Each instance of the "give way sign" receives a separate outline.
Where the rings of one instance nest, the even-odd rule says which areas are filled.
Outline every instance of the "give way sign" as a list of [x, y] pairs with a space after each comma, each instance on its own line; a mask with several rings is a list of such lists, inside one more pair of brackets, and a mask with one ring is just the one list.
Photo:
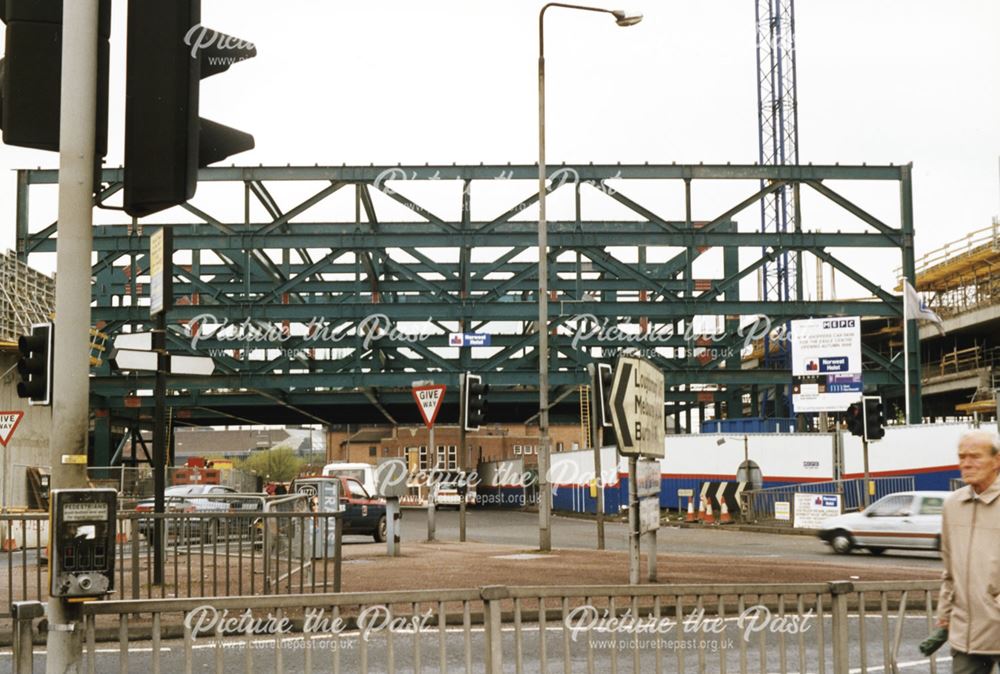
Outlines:
[[416, 386], [412, 388], [412, 393], [424, 420], [425, 425], [429, 428], [433, 426], [437, 415], [443, 402], [446, 385], [427, 385], [425, 386]]
[[24, 414], [24, 411], [0, 411], [0, 446], [6, 447], [20, 421]]

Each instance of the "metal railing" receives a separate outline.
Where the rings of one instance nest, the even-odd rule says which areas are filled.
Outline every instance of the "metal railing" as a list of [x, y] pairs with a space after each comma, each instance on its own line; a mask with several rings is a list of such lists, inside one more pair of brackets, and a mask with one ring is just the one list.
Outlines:
[[[794, 497], [796, 493], [805, 493], [821, 495], [841, 495], [842, 511], [847, 512], [863, 509], [865, 501], [865, 481], [862, 477], [833, 481], [804, 483], [754, 490], [744, 491], [742, 507], [745, 521], [767, 521], [774, 524], [792, 526], [794, 521]], [[915, 490], [915, 481], [913, 477], [876, 477], [869, 480], [875, 484], [875, 493], [868, 498], [871, 503], [891, 493], [910, 491]], [[775, 506], [777, 502], [787, 503], [789, 518], [785, 520], [775, 520]]]
[[[517, 672], [780, 672], [897, 672], [897, 661], [924, 666], [920, 671], [936, 672], [937, 660], [919, 655], [916, 646], [933, 628], [936, 581], [842, 582], [747, 586], [743, 585], [690, 585], [515, 587], [364, 593], [93, 602], [84, 605], [84, 662], [88, 672], [162, 670], [163, 660], [183, 664], [184, 671], [287, 671], [380, 672], [412, 671]], [[17, 605], [14, 672], [27, 672], [34, 659], [32, 643], [43, 641], [33, 628], [42, 611], [36, 601]]]
[[[254, 595], [284, 593], [320, 593], [341, 590], [341, 562], [342, 512], [276, 511], [274, 503], [268, 503], [265, 510], [214, 512], [118, 512], [116, 533], [115, 596], [125, 599]], [[0, 516], [0, 531], [14, 531], [19, 537], [0, 554], [6, 566], [0, 574], [0, 619], [11, 617], [11, 605], [20, 601], [48, 599], [47, 547], [48, 543], [48, 514], [39, 513]], [[163, 520], [165, 535], [162, 585], [152, 585], [153, 561], [152, 532], [156, 521]], [[303, 496], [291, 496], [277, 502], [277, 507], [303, 502]], [[7, 630], [0, 622], [0, 640]]]

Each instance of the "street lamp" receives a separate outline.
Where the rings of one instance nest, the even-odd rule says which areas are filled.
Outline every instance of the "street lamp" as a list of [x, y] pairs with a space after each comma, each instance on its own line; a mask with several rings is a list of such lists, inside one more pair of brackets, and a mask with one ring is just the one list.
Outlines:
[[[751, 472], [748, 454], [748, 435], [745, 434], [742, 436], [744, 452], [744, 461], [741, 468], [745, 473], [745, 480], [750, 483], [751, 480], [750, 474]], [[716, 440], [716, 444], [720, 446], [726, 443], [727, 438], [721, 437]]]
[[544, 39], [544, 16], [547, 9], [554, 7], [606, 13], [614, 17], [617, 25], [625, 27], [635, 25], [641, 21], [642, 15], [626, 15], [624, 11], [560, 3], [547, 3], [539, 12], [539, 58], [538, 62], [539, 114], [538, 133], [539, 137], [538, 186], [539, 217], [538, 222], [538, 322], [537, 326], [539, 338], [539, 421], [540, 433], [538, 458], [539, 486], [540, 550], [547, 551], [551, 549], [550, 521], [551, 517], [550, 486], [548, 479], [549, 462], [548, 373], [548, 328], [547, 319], [548, 309], [547, 258], [548, 252], [546, 214], [545, 114]]

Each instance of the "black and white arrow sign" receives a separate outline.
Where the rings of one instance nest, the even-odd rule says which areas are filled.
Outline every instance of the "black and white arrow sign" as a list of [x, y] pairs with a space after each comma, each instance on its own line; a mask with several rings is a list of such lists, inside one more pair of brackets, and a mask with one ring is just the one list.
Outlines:
[[660, 457], [664, 457], [664, 379], [662, 371], [649, 361], [638, 358], [621, 356], [618, 360], [611, 391], [612, 406], [612, 421], [621, 454]]

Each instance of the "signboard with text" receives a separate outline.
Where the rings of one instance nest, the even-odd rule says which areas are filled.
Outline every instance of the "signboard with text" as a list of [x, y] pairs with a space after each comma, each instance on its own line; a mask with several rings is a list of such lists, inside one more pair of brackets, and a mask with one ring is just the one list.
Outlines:
[[413, 386], [412, 393], [420, 411], [422, 417], [427, 428], [431, 428], [434, 424], [437, 415], [443, 402], [446, 385], [427, 385], [425, 386]]
[[822, 494], [794, 493], [794, 517], [793, 528], [821, 529], [826, 519], [841, 515], [841, 496], [837, 494]]
[[842, 411], [859, 400], [863, 392], [862, 374], [860, 317], [833, 317], [820, 319], [798, 320], [791, 322], [792, 361], [793, 373], [792, 392], [793, 406], [796, 413]]
[[664, 373], [648, 360], [634, 357], [620, 356], [614, 374], [611, 392], [611, 405], [612, 421], [620, 454], [625, 455], [638, 455], [656, 458], [664, 458]]
[[24, 411], [0, 411], [0, 446], [6, 447], [24, 414]]

